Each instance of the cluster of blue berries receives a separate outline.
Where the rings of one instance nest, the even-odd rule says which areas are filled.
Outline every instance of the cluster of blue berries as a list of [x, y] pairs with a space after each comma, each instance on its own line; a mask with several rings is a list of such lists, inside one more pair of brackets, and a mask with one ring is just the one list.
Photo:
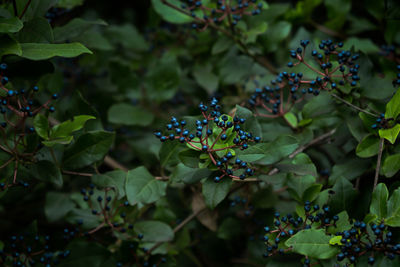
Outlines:
[[[235, 155], [236, 153], [234, 149], [244, 150], [248, 148], [250, 142], [260, 142], [261, 138], [243, 130], [242, 125], [246, 120], [237, 116], [231, 117], [221, 113], [221, 107], [218, 103], [217, 99], [213, 98], [209, 106], [202, 103], [198, 105], [203, 117], [201, 120], [196, 120], [195, 125], [196, 133], [192, 133], [186, 128], [187, 124], [185, 120], [179, 121], [173, 116], [170, 123], [166, 125], [166, 129], [171, 133], [165, 135], [160, 131], [156, 131], [154, 134], [161, 142], [177, 140], [182, 143], [186, 143], [188, 147], [202, 153], [207, 154], [210, 162], [220, 170], [223, 174], [214, 178], [214, 182], [219, 182], [224, 177], [228, 177], [242, 180], [249, 176], [254, 175], [254, 171], [247, 162], [243, 161]], [[240, 169], [244, 170], [242, 174], [238, 175], [237, 173]]]
[[[83, 200], [88, 203], [91, 208], [91, 213], [102, 218], [98, 221], [101, 221], [100, 225], [94, 229], [89, 231], [85, 231], [83, 234], [87, 236], [96, 232], [108, 226], [114, 231], [117, 231], [121, 233], [128, 233], [128, 231], [133, 232], [133, 224], [129, 223], [127, 216], [126, 209], [129, 205], [128, 201], [120, 202], [117, 198], [110, 195], [112, 188], [105, 188], [102, 190], [99, 189], [95, 190], [95, 185], [90, 183], [89, 188], [82, 188], [80, 192], [83, 196]], [[84, 222], [81, 218], [78, 222], [78, 225], [82, 225]]]
[[319, 205], [313, 205], [308, 201], [306, 201], [304, 206], [305, 216], [305, 220], [301, 217], [296, 217], [291, 214], [287, 214], [286, 216], [281, 216], [279, 212], [275, 212], [274, 217], [274, 228], [270, 228], [269, 226], [264, 227], [265, 234], [263, 240], [267, 246], [266, 251], [263, 255], [265, 257], [270, 257], [279, 254], [283, 254], [292, 250], [289, 248], [284, 248], [280, 245], [281, 243], [300, 231], [308, 229], [317, 225], [320, 228], [326, 229], [331, 226], [335, 227], [336, 223], [339, 219], [338, 215], [330, 216], [330, 206], [324, 205], [321, 209]]
[[307, 94], [318, 95], [323, 90], [334, 90], [339, 88], [348, 84], [353, 87], [357, 86], [357, 83], [360, 79], [358, 72], [361, 65], [354, 63], [360, 56], [357, 54], [353, 54], [349, 51], [341, 50], [339, 48], [343, 47], [343, 43], [335, 43], [331, 40], [323, 40], [318, 46], [321, 52], [312, 49], [311, 55], [318, 67], [314, 67], [313, 65], [306, 61], [306, 50], [310, 43], [309, 40], [300, 40], [300, 46], [295, 50], [290, 50], [290, 56], [297, 62], [290, 62], [286, 65], [290, 68], [302, 64], [317, 74], [316, 78], [304, 77], [303, 72], [290, 72], [284, 71], [279, 74], [276, 79], [272, 80], [270, 86], [257, 87], [248, 102], [251, 107], [264, 109], [269, 114], [260, 113], [257, 111], [258, 115], [272, 118], [282, 116], [291, 110], [293, 105], [303, 100]]
[[70, 9], [60, 8], [56, 7], [52, 7], [46, 12], [45, 17], [48, 21], [50, 23], [57, 19], [58, 18], [64, 15], [70, 11]]
[[393, 121], [393, 118], [389, 118], [387, 119], [386, 120], [384, 112], [383, 114], [382, 112], [376, 120], [375, 123], [371, 125], [371, 128], [374, 129], [386, 129], [390, 128], [390, 124], [389, 126], [390, 121]]
[[[212, 23], [219, 24], [226, 19], [228, 19], [228, 21], [231, 26], [235, 26], [242, 19], [244, 15], [256, 15], [260, 14], [263, 4], [255, 0], [234, 0], [236, 1], [218, 0], [216, 2], [216, 7], [214, 8], [204, 5], [201, 0], [185, 0], [181, 5], [182, 10], [189, 11], [192, 17], [197, 18], [197, 23], [192, 23], [192, 28], [204, 30]], [[198, 17], [198, 15], [194, 12], [201, 9], [202, 13], [202, 18]]]
[[341, 237], [340, 243], [341, 251], [337, 256], [337, 261], [344, 261], [346, 258], [349, 263], [355, 264], [360, 256], [367, 255], [368, 257], [368, 263], [372, 265], [375, 261], [374, 255], [378, 254], [385, 255], [388, 259], [393, 260], [396, 255], [400, 255], [400, 244], [395, 242], [394, 242], [392, 233], [384, 223], [376, 224], [367, 224], [361, 221], [355, 221], [350, 230], [336, 233], [336, 235]]
[[254, 206], [250, 204], [248, 199], [243, 197], [237, 196], [235, 196], [233, 200], [230, 203], [230, 207], [232, 208], [243, 207], [244, 209], [244, 215], [247, 217], [251, 215], [254, 209]]
[[15, 266], [26, 267], [39, 265], [40, 266], [50, 267], [58, 265], [60, 261], [68, 257], [70, 254], [70, 250], [62, 250], [53, 248], [51, 244], [51, 237], [47, 235], [45, 236], [33, 236], [29, 234], [24, 234], [20, 235], [14, 235], [10, 237], [8, 241], [0, 252], [0, 266]]
[[[21, 152], [19, 147], [26, 147], [26, 136], [35, 132], [30, 119], [43, 110], [46, 109], [50, 112], [55, 112], [55, 107], [50, 105], [52, 101], [58, 99], [58, 94], [53, 94], [49, 100], [43, 104], [39, 104], [34, 99], [34, 97], [39, 90], [39, 86], [34, 86], [29, 90], [22, 89], [20, 90], [16, 90], [9, 86], [9, 79], [6, 75], [7, 65], [6, 63], [0, 63], [0, 113], [3, 114], [4, 121], [0, 122], [0, 133], [3, 138], [0, 142], [0, 149], [8, 154], [12, 155], [14, 159], [3, 164], [0, 169], [2, 169], [13, 163], [18, 164], [17, 162], [28, 158], [33, 158], [40, 147], [29, 153]], [[17, 181], [17, 174], [18, 168], [14, 168], [13, 179], [11, 183], [7, 179], [0, 182], [0, 190], [6, 189], [12, 186], [20, 185], [27, 186], [26, 182]], [[10, 141], [15, 143], [10, 146]], [[8, 130], [9, 128], [13, 130]]]

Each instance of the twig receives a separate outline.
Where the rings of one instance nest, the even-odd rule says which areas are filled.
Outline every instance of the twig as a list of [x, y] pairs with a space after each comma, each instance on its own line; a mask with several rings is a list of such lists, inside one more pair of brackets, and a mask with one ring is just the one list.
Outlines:
[[25, 6], [22, 12], [19, 16], [20, 19], [23, 17], [27, 10], [32, 0], [28, 0], [28, 1]]
[[91, 177], [94, 175], [90, 173], [89, 173], [73, 172], [75, 171], [62, 170], [62, 171], [64, 174], [75, 175], [80, 176]]
[[[228, 31], [220, 27], [213, 23], [209, 23], [208, 25], [218, 31], [219, 31], [229, 37], [243, 49], [245, 54], [249, 56], [258, 63], [268, 69], [271, 73], [276, 74], [278, 73], [277, 69], [264, 57], [257, 55], [252, 54], [247, 47], [242, 41], [238, 39]], [[162, 3], [180, 12], [181, 13], [193, 18], [191, 14], [180, 8], [172, 4], [165, 0], [162, 0]], [[196, 17], [194, 19], [200, 23], [204, 23], [204, 20]]]
[[342, 98], [337, 95], [333, 93], [331, 93], [332, 96], [345, 104], [359, 111], [375, 117], [379, 117], [379, 115], [372, 113], [357, 106], [356, 106]]
[[383, 152], [384, 138], [381, 138], [379, 144], [379, 148], [377, 161], [375, 175], [374, 180], [374, 184], [373, 189], [375, 190], [376, 187], [378, 183], [379, 176], [381, 164], [382, 152]]
[[[206, 207], [203, 208], [193, 213], [186, 218], [178, 225], [173, 229], [174, 234], [175, 233], [179, 231], [181, 229], [188, 223], [197, 216], [201, 213], [206, 210]], [[148, 250], [147, 254], [151, 254], [152, 250], [153, 251], [164, 243], [165, 242], [162, 241], [158, 242], [152, 247]]]
[[327, 27], [323, 25], [321, 25], [317, 23], [312, 20], [309, 20], [310, 24], [320, 31], [334, 37], [338, 37], [344, 39], [346, 38], [346, 36]]
[[[292, 159], [293, 158], [297, 155], [301, 153], [309, 147], [316, 144], [333, 135], [336, 131], [336, 129], [333, 129], [328, 132], [322, 135], [315, 138], [308, 143], [302, 146], [301, 146], [289, 155], [288, 158]], [[274, 168], [267, 174], [269, 175], [273, 175], [279, 172], [279, 170], [278, 168]]]
[[114, 169], [120, 169], [124, 171], [128, 171], [129, 169], [120, 163], [116, 161], [116, 160], [109, 156], [106, 156], [104, 159], [104, 163], [110, 167]]

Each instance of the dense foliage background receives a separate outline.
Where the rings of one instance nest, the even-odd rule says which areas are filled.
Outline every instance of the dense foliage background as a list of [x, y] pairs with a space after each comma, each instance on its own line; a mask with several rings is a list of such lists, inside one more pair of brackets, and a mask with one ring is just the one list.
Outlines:
[[398, 1], [342, 0], [304, 0], [300, 1], [194, 0], [109, 1], [75, 0], [3, 0], [0, 5], [0, 113], [0, 266], [341, 266], [400, 266], [400, 186], [400, 120], [400, 30], [400, 6]]

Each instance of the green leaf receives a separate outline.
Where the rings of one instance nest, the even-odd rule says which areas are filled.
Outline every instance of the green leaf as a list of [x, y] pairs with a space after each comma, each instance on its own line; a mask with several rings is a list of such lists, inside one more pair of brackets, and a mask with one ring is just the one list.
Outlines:
[[184, 165], [180, 163], [174, 169], [174, 170], [171, 175], [170, 179], [174, 182], [182, 182], [186, 184], [193, 184], [198, 182], [203, 179], [209, 177], [210, 173], [212, 172], [208, 169], [204, 168], [198, 169], [200, 168], [191, 168]]
[[378, 220], [379, 219], [383, 219], [386, 217], [388, 208], [387, 204], [389, 193], [387, 188], [385, 184], [381, 183], [376, 186], [376, 187], [372, 195], [372, 198], [370, 208], [370, 213], [377, 215]]
[[287, 112], [289, 113], [285, 113], [284, 117], [286, 121], [290, 124], [291, 127], [296, 128], [298, 124], [297, 117], [291, 112]]
[[378, 154], [379, 146], [379, 138], [372, 134], [368, 134], [370, 135], [365, 136], [358, 145], [356, 149], [356, 155], [362, 158], [366, 158], [374, 156]]
[[304, 153], [299, 153], [292, 159], [285, 160], [281, 162], [276, 165], [279, 170], [283, 172], [293, 173], [299, 175], [308, 175], [317, 176], [317, 171], [316, 167], [308, 155]]
[[68, 9], [71, 9], [77, 6], [83, 5], [84, 1], [85, 0], [58, 0], [57, 5], [57, 7]]
[[58, 44], [31, 43], [21, 43], [22, 53], [22, 57], [33, 60], [43, 60], [58, 56], [67, 58], [76, 57], [82, 54], [87, 53], [92, 54], [92, 52], [80, 43]]
[[310, 175], [301, 176], [301, 177], [293, 175], [289, 175], [288, 178], [287, 182], [288, 190], [292, 197], [298, 201], [298, 202], [302, 202], [306, 200], [310, 201], [314, 201], [310, 199], [304, 199], [303, 201], [303, 196], [304, 196], [307, 189], [312, 187], [315, 182], [316, 182], [316, 178]]
[[54, 38], [56, 42], [61, 43], [59, 42], [64, 42], [68, 40], [72, 40], [76, 41], [81, 40], [79, 39], [84, 36], [81, 35], [86, 35], [88, 31], [98, 25], [105, 26], [107, 26], [107, 23], [105, 21], [101, 20], [88, 21], [80, 18], [74, 18], [73, 20], [69, 21], [66, 25], [59, 27], [54, 28]]
[[135, 232], [139, 234], [143, 234], [143, 238], [142, 241], [147, 242], [167, 242], [173, 240], [174, 236], [174, 233], [169, 225], [160, 221], [140, 221], [142, 222], [137, 222], [134, 226], [134, 228]]
[[112, 123], [132, 126], [147, 126], [151, 124], [154, 119], [154, 115], [143, 108], [123, 103], [119, 103], [111, 106], [108, 112], [108, 121]]
[[214, 55], [221, 53], [227, 50], [233, 46], [235, 45], [234, 41], [230, 38], [224, 35], [220, 35], [218, 39], [214, 44], [212, 48], [211, 54]]
[[17, 36], [19, 42], [22, 43], [52, 43], [54, 42], [54, 38], [52, 29], [47, 19], [40, 17], [38, 17], [24, 23], [24, 25], [23, 29], [19, 32]]
[[54, 192], [48, 192], [46, 195], [46, 201], [45, 205], [44, 210], [46, 217], [49, 222], [53, 222], [57, 221], [61, 219], [76, 206], [75, 205], [71, 200], [69, 194]]
[[400, 132], [400, 124], [396, 124], [394, 127], [387, 129], [380, 129], [379, 131], [379, 135], [381, 138], [385, 138], [387, 140], [392, 144], [394, 144]]
[[92, 176], [91, 181], [96, 185], [103, 188], [109, 187], [111, 188], [115, 188], [116, 190], [117, 195], [119, 199], [123, 198], [126, 194], [125, 193], [125, 186], [127, 174], [125, 171], [119, 170], [115, 170], [102, 174], [97, 174]]
[[70, 144], [73, 140], [73, 136], [70, 136], [66, 137], [60, 138], [53, 140], [42, 141], [43, 144], [48, 147], [52, 147], [56, 145], [65, 145]]
[[241, 153], [240, 158], [245, 161], [253, 162], [257, 162], [258, 164], [267, 165], [273, 164], [277, 162], [283, 158], [290, 155], [294, 151], [296, 150], [299, 145], [297, 139], [291, 136], [285, 135], [281, 135], [276, 139], [272, 142], [268, 143], [261, 143], [249, 146], [249, 148], [245, 150]]
[[206, 204], [209, 208], [214, 209], [219, 203], [225, 199], [229, 192], [230, 187], [233, 181], [229, 178], [225, 177], [218, 183], [214, 183], [213, 179], [207, 179], [203, 182], [202, 191], [205, 201]]
[[175, 165], [179, 163], [179, 159], [178, 157], [179, 153], [182, 148], [181, 144], [178, 142], [167, 142], [169, 141], [162, 143], [161, 150], [160, 148], [159, 154], [160, 162], [162, 167], [169, 165]]
[[87, 115], [81, 115], [77, 116], [74, 116], [72, 120], [65, 121], [60, 124], [56, 125], [51, 129], [50, 134], [50, 139], [64, 138], [69, 136], [74, 132], [79, 130], [83, 128], [84, 124], [89, 120], [93, 119], [97, 119], [93, 116]]
[[396, 119], [397, 117], [400, 113], [400, 90], [397, 90], [397, 91], [395, 94], [387, 104], [386, 107], [385, 118], [387, 119], [391, 118]]
[[317, 230], [315, 229], [307, 229], [299, 232], [287, 240], [285, 243], [286, 246], [292, 247], [293, 251], [294, 252], [316, 259], [328, 259], [335, 256], [339, 251], [339, 249], [330, 245], [330, 241], [331, 237], [325, 234], [325, 231], [322, 229]]
[[17, 32], [21, 30], [23, 26], [23, 24], [20, 20], [20, 19], [16, 17], [11, 17], [13, 18], [0, 18], [0, 33], [13, 33]]
[[193, 75], [197, 83], [202, 87], [210, 94], [211, 94], [218, 89], [218, 86], [219, 80], [218, 76], [213, 73], [212, 74], [212, 69], [211, 65], [206, 65], [208, 66], [196, 66], [193, 70]]
[[380, 51], [378, 46], [373, 43], [372, 40], [368, 39], [364, 39], [352, 37], [347, 39], [344, 46], [343, 45], [343, 49], [350, 50], [353, 46], [355, 51], [361, 51], [366, 54], [372, 53], [376, 53]]
[[9, 36], [7, 35], [2, 35], [0, 38], [0, 56], [9, 55], [18, 55], [18, 56], [22, 55], [21, 45], [15, 40]]
[[246, 37], [247, 35], [246, 43], [255, 43], [258, 35], [260, 35], [266, 32], [268, 28], [268, 23], [264, 21], [260, 22], [262, 23], [259, 23], [255, 26], [250, 28], [250, 30], [245, 32]]
[[385, 223], [389, 226], [396, 227], [400, 227], [400, 188], [397, 188], [392, 194], [387, 204], [388, 211], [387, 214], [387, 219], [385, 219]]
[[395, 190], [394, 191], [390, 197], [387, 206], [388, 210], [387, 215], [387, 219], [385, 219], [385, 224], [386, 224], [393, 227], [399, 227], [400, 225], [400, 188], [399, 188]]
[[329, 182], [330, 184], [334, 184], [338, 178], [343, 177], [347, 179], [348, 180], [352, 180], [362, 175], [370, 166], [370, 161], [368, 160], [358, 158], [354, 157], [350, 157], [352, 158], [347, 158], [341, 163], [334, 165], [332, 169], [332, 172], [329, 178]]
[[340, 236], [335, 236], [330, 239], [329, 244], [334, 246], [335, 245], [343, 245], [341, 242], [342, 236], [338, 235]]
[[46, 140], [50, 139], [49, 138], [49, 125], [48, 120], [45, 116], [41, 114], [37, 114], [34, 119], [33, 124], [34, 124], [35, 132], [42, 138]]
[[382, 170], [383, 174], [387, 177], [393, 177], [400, 169], [400, 153], [397, 154], [388, 156], [385, 159], [382, 166]]
[[340, 218], [339, 219], [335, 224], [335, 226], [331, 226], [327, 229], [330, 234], [334, 234], [338, 232], [342, 232], [344, 231], [352, 228], [352, 224], [350, 224], [348, 213], [345, 211], [343, 211], [336, 215]]
[[56, 186], [61, 187], [63, 183], [63, 181], [60, 169], [52, 162], [46, 160], [42, 160], [42, 161], [35, 162], [37, 163], [31, 165], [30, 169], [30, 173], [37, 179], [46, 182], [50, 182], [56, 185]]
[[122, 44], [122, 46], [128, 49], [139, 52], [144, 52], [148, 50], [149, 45], [144, 38], [132, 24], [124, 24], [126, 25], [117, 26], [115, 25], [107, 27], [106, 31], [106, 35], [110, 41], [117, 43]]
[[[162, 0], [152, 0], [152, 6], [156, 12], [158, 14], [165, 20], [171, 23], [175, 23], [179, 24], [186, 23], [193, 21], [193, 18], [191, 16], [183, 14], [183, 13], [176, 10], [162, 3]], [[180, 1], [176, 0], [167, 0], [167, 2], [175, 6], [180, 7], [181, 5]]]
[[87, 166], [95, 162], [102, 160], [108, 152], [114, 140], [115, 133], [113, 133], [102, 131], [94, 131], [83, 134], [79, 137], [74, 144], [65, 151], [63, 164], [65, 168], [78, 169]]
[[148, 172], [146, 168], [142, 167], [137, 168], [129, 171], [127, 175], [125, 187], [127, 198], [130, 204], [133, 205], [139, 202], [145, 204], [152, 203], [156, 201], [160, 198], [165, 195], [166, 186], [167, 184], [165, 182], [157, 180]]
[[339, 178], [338, 178], [335, 184], [331, 190], [333, 193], [330, 198], [328, 202], [328, 205], [332, 207], [331, 208], [332, 213], [337, 213], [351, 208], [357, 195], [357, 191], [353, 188], [353, 184], [346, 179], [342, 177], [341, 177]]
[[205, 159], [209, 159], [209, 158], [208, 154], [200, 154], [200, 152], [192, 149], [186, 149], [184, 150], [183, 150], [178, 153], [178, 157], [183, 164], [188, 167], [193, 168], [199, 168], [200, 159], [203, 155], [205, 158]]

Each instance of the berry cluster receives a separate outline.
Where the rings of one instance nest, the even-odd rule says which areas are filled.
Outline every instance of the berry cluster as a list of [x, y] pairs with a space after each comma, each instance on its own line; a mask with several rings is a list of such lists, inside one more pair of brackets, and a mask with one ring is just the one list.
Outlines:
[[[233, 1], [221, 0], [216, 1], [216, 6], [215, 8], [204, 5], [201, 0], [185, 0], [181, 5], [181, 10], [186, 13], [188, 11], [190, 15], [196, 19], [196, 23], [192, 23], [192, 28], [201, 30], [205, 30], [210, 24], [221, 24], [227, 18], [229, 25], [233, 27], [242, 19], [244, 15], [257, 15], [261, 13], [262, 3], [255, 0], [237, 0]], [[199, 10], [199, 14], [195, 12]]]
[[275, 212], [274, 217], [274, 229], [272, 229], [268, 226], [264, 227], [265, 234], [263, 238], [267, 246], [266, 252], [264, 254], [264, 258], [291, 251], [290, 246], [289, 248], [279, 244], [284, 244], [283, 240], [286, 240], [301, 230], [311, 229], [311, 227], [316, 227], [326, 229], [331, 226], [335, 227], [336, 223], [339, 219], [338, 215], [333, 216], [329, 216], [330, 208], [329, 206], [325, 205], [321, 208], [317, 205], [313, 205], [308, 201], [306, 201], [304, 206], [305, 216], [305, 220], [301, 217], [295, 217], [291, 214], [287, 214], [286, 216], [281, 216], [279, 212]]
[[383, 113], [382, 112], [376, 120], [376, 124], [375, 122], [371, 127], [373, 129], [387, 129], [392, 127], [389, 122], [394, 120], [393, 118], [385, 119], [385, 114]]
[[[214, 97], [209, 106], [200, 103], [199, 108], [202, 114], [202, 120], [195, 120], [195, 133], [191, 133], [185, 128], [187, 124], [185, 120], [178, 121], [175, 117], [172, 117], [171, 122], [165, 126], [171, 133], [165, 136], [160, 130], [154, 133], [156, 137], [160, 139], [161, 142], [177, 140], [182, 143], [186, 143], [188, 147], [196, 151], [204, 153], [199, 157], [211, 163], [223, 174], [214, 178], [214, 182], [219, 182], [222, 178], [227, 177], [234, 179], [238, 179], [242, 180], [249, 176], [254, 175], [254, 171], [247, 162], [243, 161], [237, 157], [235, 157], [236, 153], [235, 149], [245, 150], [249, 147], [248, 143], [255, 142], [259, 142], [261, 138], [243, 130], [242, 125], [246, 120], [237, 116], [231, 117], [220, 112], [221, 108], [217, 101]], [[239, 170], [244, 170], [240, 175]]]
[[387, 225], [383, 222], [379, 224], [373, 224], [368, 225], [364, 222], [357, 221], [352, 225], [352, 229], [341, 232], [335, 234], [341, 238], [338, 244], [341, 248], [341, 252], [337, 256], [337, 261], [342, 261], [346, 259], [351, 263], [356, 263], [358, 257], [364, 255], [368, 255], [368, 263], [372, 265], [375, 261], [374, 254], [384, 254], [388, 259], [393, 260], [395, 256], [400, 254], [400, 244], [394, 242], [392, 232], [390, 232]]
[[[270, 86], [265, 86], [262, 88], [256, 88], [254, 93], [251, 97], [248, 102], [252, 108], [256, 109], [257, 114], [264, 117], [273, 118], [282, 116], [288, 112], [297, 103], [303, 100], [307, 94], [318, 95], [323, 89], [328, 91], [339, 89], [344, 86], [348, 86], [355, 87], [360, 79], [358, 72], [361, 65], [354, 63], [360, 56], [357, 54], [353, 54], [349, 51], [341, 50], [339, 48], [343, 47], [343, 43], [335, 43], [331, 40], [323, 40], [319, 45], [320, 53], [316, 50], [311, 50], [311, 56], [313, 57], [315, 64], [305, 61], [307, 48], [310, 44], [309, 40], [300, 40], [301, 47], [290, 51], [290, 56], [297, 62], [289, 62], [287, 66], [291, 68], [301, 64], [318, 75], [313, 79], [305, 78], [302, 72], [291, 72], [283, 71], [272, 81]], [[258, 108], [263, 109], [267, 114], [259, 112]]]
[[49, 267], [55, 266], [63, 259], [67, 258], [70, 254], [70, 250], [61, 250], [52, 248], [51, 241], [51, 237], [47, 235], [45, 236], [33, 236], [30, 234], [24, 234], [20, 235], [14, 235], [10, 237], [9, 241], [0, 252], [0, 264], [3, 266], [9, 266], [6, 264], [12, 264], [12, 266], [19, 266], [23, 267], [39, 265]]
[[254, 209], [254, 206], [250, 204], [247, 198], [242, 198], [239, 196], [235, 196], [233, 200], [230, 203], [230, 207], [233, 208], [240, 206], [242, 206], [244, 209], [244, 214], [246, 217], [251, 215]]
[[70, 11], [69, 9], [60, 8], [54, 7], [52, 7], [46, 12], [45, 17], [48, 21], [50, 23], [51, 23], [58, 18], [64, 15]]
[[[49, 100], [43, 104], [38, 104], [38, 102], [33, 99], [34, 96], [40, 89], [36, 86], [29, 90], [21, 89], [22, 90], [9, 89], [13, 87], [9, 83], [9, 79], [5, 74], [7, 68], [7, 64], [3, 63], [0, 66], [0, 113], [3, 114], [4, 121], [0, 123], [0, 133], [2, 138], [0, 141], [0, 149], [10, 155], [10, 159], [0, 166], [0, 170], [10, 166], [14, 163], [13, 170], [12, 180], [10, 183], [7, 178], [6, 180], [0, 183], [0, 190], [2, 190], [12, 186], [21, 184], [21, 181], [17, 182], [18, 165], [22, 164], [26, 161], [32, 161], [39, 147], [33, 150], [28, 151], [26, 139], [28, 134], [32, 134], [36, 131], [29, 120], [41, 111], [45, 109], [51, 112], [55, 111], [54, 106], [50, 106], [51, 102], [58, 98], [58, 94], [53, 94], [50, 100]], [[23, 181], [22, 185], [27, 185]]]
[[[112, 231], [116, 231], [122, 233], [128, 233], [128, 231], [133, 232], [133, 224], [129, 223], [127, 218], [126, 207], [130, 206], [128, 201], [123, 202], [118, 200], [113, 193], [113, 189], [108, 187], [101, 190], [97, 189], [94, 184], [90, 184], [88, 188], [82, 188], [80, 192], [83, 196], [83, 200], [88, 203], [88, 205], [91, 209], [91, 213], [99, 217], [100, 224], [95, 228], [91, 230], [83, 232], [83, 235], [87, 236], [93, 234], [106, 227], [110, 227]], [[84, 222], [82, 219], [78, 220], [78, 225], [82, 225]], [[140, 236], [137, 237], [141, 240]]]

